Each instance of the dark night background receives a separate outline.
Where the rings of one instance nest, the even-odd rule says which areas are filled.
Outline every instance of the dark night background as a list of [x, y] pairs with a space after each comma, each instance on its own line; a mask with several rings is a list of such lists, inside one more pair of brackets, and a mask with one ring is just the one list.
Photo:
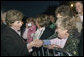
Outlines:
[[1, 1], [1, 8], [4, 12], [5, 11], [12, 9], [21, 10], [19, 11], [23, 12], [24, 15], [28, 17], [34, 17], [40, 14], [54, 14], [54, 12], [53, 11], [57, 8], [54, 8], [60, 5], [59, 1]]

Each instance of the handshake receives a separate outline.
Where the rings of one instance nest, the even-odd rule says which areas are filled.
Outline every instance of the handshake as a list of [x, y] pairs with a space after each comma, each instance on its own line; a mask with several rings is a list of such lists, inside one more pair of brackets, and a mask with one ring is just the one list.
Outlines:
[[34, 45], [32, 46], [37, 47], [41, 47], [43, 45], [43, 41], [38, 39], [36, 39], [33, 41]]
[[44, 40], [36, 39], [34, 40], [28, 44], [28, 49], [32, 48], [33, 47], [37, 47], [38, 48], [42, 46], [42, 45], [47, 48], [50, 49], [54, 49], [56, 47], [57, 48], [61, 48], [59, 45], [51, 44], [50, 43], [48, 40]]
[[27, 48], [29, 49], [33, 47], [41, 47], [43, 45], [43, 41], [39, 39], [36, 39], [34, 40], [28, 44]]

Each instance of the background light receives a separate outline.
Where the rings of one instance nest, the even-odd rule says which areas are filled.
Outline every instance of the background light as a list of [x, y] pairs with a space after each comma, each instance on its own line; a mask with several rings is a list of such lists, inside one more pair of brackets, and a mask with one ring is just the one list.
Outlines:
[[71, 7], [73, 7], [73, 4], [71, 4]]

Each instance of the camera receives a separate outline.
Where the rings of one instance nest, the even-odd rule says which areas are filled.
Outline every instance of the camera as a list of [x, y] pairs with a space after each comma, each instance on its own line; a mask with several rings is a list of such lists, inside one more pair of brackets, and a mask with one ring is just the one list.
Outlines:
[[28, 23], [28, 26], [32, 26], [32, 23]]

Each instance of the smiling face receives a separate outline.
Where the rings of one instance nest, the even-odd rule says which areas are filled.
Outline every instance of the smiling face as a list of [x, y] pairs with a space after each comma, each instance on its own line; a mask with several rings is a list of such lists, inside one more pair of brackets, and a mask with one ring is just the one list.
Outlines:
[[20, 30], [21, 27], [23, 23], [22, 21], [15, 21], [12, 25], [12, 27], [16, 29], [16, 30]]
[[83, 12], [83, 6], [81, 2], [76, 2], [75, 7], [76, 5], [76, 11], [79, 13]]

